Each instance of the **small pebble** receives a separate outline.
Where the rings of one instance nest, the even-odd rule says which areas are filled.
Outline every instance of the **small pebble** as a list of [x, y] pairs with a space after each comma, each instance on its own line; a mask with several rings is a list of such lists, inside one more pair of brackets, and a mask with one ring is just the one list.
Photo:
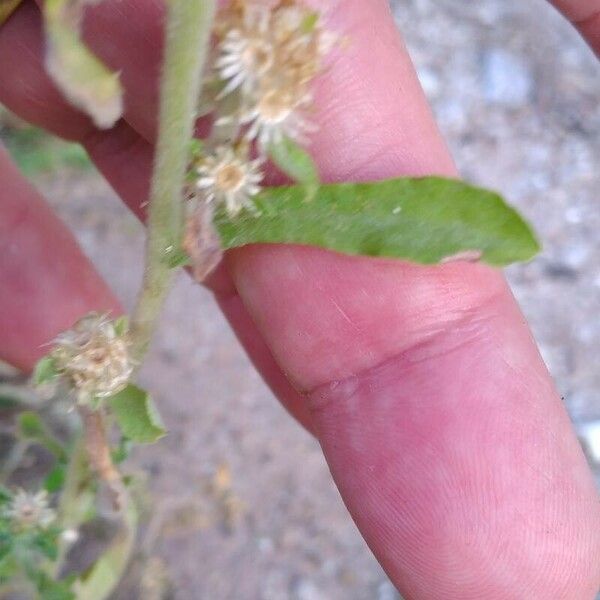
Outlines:
[[295, 588], [295, 598], [298, 600], [326, 600], [326, 597], [323, 593], [315, 584], [308, 580], [302, 578], [297, 584]]
[[385, 581], [380, 583], [377, 589], [377, 600], [403, 600], [399, 594], [396, 589], [390, 581]]
[[484, 96], [490, 102], [513, 108], [520, 107], [528, 102], [533, 88], [533, 81], [528, 67], [520, 57], [500, 48], [493, 48], [484, 54], [482, 64], [482, 80]]

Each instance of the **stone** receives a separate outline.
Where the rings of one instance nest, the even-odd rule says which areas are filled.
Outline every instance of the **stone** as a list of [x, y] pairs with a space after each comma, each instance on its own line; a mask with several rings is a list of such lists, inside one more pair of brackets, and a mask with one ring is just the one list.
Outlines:
[[393, 585], [390, 581], [384, 581], [380, 583], [377, 589], [377, 600], [402, 600], [401, 596]]
[[312, 582], [306, 579], [301, 579], [297, 584], [294, 591], [295, 592], [294, 597], [298, 600], [326, 600], [326, 598], [322, 591]]
[[513, 108], [522, 106], [529, 101], [533, 87], [533, 80], [529, 69], [525, 62], [519, 57], [502, 48], [494, 48], [485, 52], [483, 56], [481, 73], [484, 96], [488, 102]]

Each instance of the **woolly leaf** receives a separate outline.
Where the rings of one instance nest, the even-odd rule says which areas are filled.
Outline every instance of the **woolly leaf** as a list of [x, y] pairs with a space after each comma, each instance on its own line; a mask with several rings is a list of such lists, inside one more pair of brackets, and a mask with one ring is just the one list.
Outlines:
[[347, 254], [396, 258], [427, 264], [463, 259], [476, 260], [499, 266], [530, 259], [538, 252], [540, 247], [528, 224], [497, 194], [457, 180], [433, 177], [419, 179], [407, 178], [389, 180], [375, 183], [322, 185], [314, 196], [302, 186], [288, 186], [265, 189], [255, 200], [256, 211], [243, 211], [232, 218], [223, 207], [216, 214], [215, 223], [225, 249], [255, 243], [288, 243], [318, 246]]
[[137, 386], [130, 384], [120, 392], [107, 399], [109, 405], [124, 435], [135, 443], [152, 443], [163, 437], [166, 433], [159, 414], [149, 394]]
[[310, 155], [302, 148], [292, 140], [284, 137], [277, 143], [270, 144], [269, 153], [270, 157], [280, 170], [291, 177], [296, 182], [307, 185], [315, 185], [319, 183], [319, 178], [316, 166]]

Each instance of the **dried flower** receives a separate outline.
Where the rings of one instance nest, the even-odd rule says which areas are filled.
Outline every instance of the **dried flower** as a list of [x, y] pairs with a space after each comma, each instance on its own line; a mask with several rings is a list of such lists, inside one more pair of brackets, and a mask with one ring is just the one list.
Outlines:
[[110, 397], [125, 387], [133, 371], [134, 364], [129, 352], [129, 340], [127, 335], [116, 331], [115, 324], [105, 315], [91, 313], [77, 322], [72, 329], [61, 334], [54, 340], [56, 346], [52, 353], [57, 370], [74, 390], [80, 403], [86, 404], [97, 398]]
[[14, 496], [4, 515], [11, 520], [14, 524], [23, 529], [28, 529], [36, 527], [45, 528], [49, 526], [56, 518], [55, 512], [48, 505], [48, 495], [45, 489], [34, 494], [19, 489]]
[[215, 66], [220, 79], [228, 83], [218, 97], [222, 97], [241, 86], [247, 92], [251, 92], [263, 76], [267, 73], [274, 63], [274, 48], [267, 36], [264, 19], [259, 19], [259, 24], [256, 28], [247, 26], [244, 31], [238, 28], [229, 30], [218, 48], [219, 56], [215, 62]]
[[198, 175], [197, 188], [202, 191], [207, 202], [213, 202], [224, 203], [229, 214], [233, 216], [239, 213], [242, 208], [247, 207], [251, 208], [250, 199], [260, 192], [260, 183], [263, 177], [260, 168], [262, 160], [249, 160], [240, 153], [226, 146], [217, 147], [215, 154], [205, 157], [197, 168]]
[[278, 143], [284, 136], [306, 145], [309, 134], [316, 129], [305, 117], [313, 102], [310, 85], [322, 69], [323, 58], [331, 48], [332, 35], [322, 29], [319, 14], [303, 6], [295, 0], [279, 0], [273, 7], [263, 2], [234, 0], [230, 6], [219, 13], [215, 30], [218, 40], [215, 68], [217, 77], [225, 83], [220, 98], [236, 91], [241, 95], [241, 107], [233, 114], [221, 116], [217, 123], [237, 122], [247, 126], [246, 139], [258, 142], [260, 153], [267, 154], [270, 143]]
[[292, 89], [274, 88], [267, 87], [257, 99], [256, 103], [247, 109], [241, 118], [241, 123], [250, 125], [246, 134], [247, 140], [256, 140], [261, 150], [266, 152], [271, 144], [279, 143], [285, 136], [301, 144], [308, 144], [308, 136], [315, 130], [315, 126], [302, 115], [301, 108], [309, 106], [312, 98], [308, 91], [305, 96], [298, 98]]

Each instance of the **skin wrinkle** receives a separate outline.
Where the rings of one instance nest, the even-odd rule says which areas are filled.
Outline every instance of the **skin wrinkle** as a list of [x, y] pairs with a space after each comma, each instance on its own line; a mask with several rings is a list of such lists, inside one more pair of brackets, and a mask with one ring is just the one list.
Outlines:
[[[293, 385], [302, 392], [332, 379], [340, 379], [373, 365], [369, 355], [384, 359], [420, 341], [422, 328], [428, 333], [445, 321], [453, 322], [471, 307], [476, 307], [497, 295], [501, 297], [506, 293], [505, 285], [495, 271], [476, 265], [450, 265], [429, 269], [418, 269], [405, 264], [393, 264], [389, 261], [354, 259], [303, 247], [278, 248], [269, 261], [269, 271], [254, 268], [255, 260], [271, 250], [264, 247], [251, 247], [231, 254], [231, 274], [237, 286], [245, 288], [244, 303], [260, 329], [267, 327], [278, 333], [272, 351], [279, 364], [290, 346], [294, 347]], [[291, 306], [284, 314], [275, 306], [259, 312], [254, 290], [267, 297], [275, 292]], [[335, 316], [341, 314], [336, 310], [327, 311], [320, 299], [329, 296], [334, 289], [335, 299], [353, 323], [357, 323], [365, 335], [357, 339], [355, 327], [349, 327], [347, 319]], [[317, 290], [316, 300], [319, 310], [330, 316], [327, 329], [336, 330], [335, 341], [315, 323], [311, 324]], [[305, 358], [316, 355], [330, 356], [320, 369], [312, 369], [308, 376], [303, 374]], [[330, 347], [349, 336], [351, 331], [354, 342], [347, 347], [342, 361], [331, 355]], [[299, 282], [295, 265], [299, 260], [303, 266], [300, 274], [313, 287], [292, 292], [288, 302], [286, 290], [297, 289]], [[355, 293], [368, 280], [373, 290], [380, 290], [366, 306], [361, 292]], [[347, 280], [336, 275], [338, 268], [353, 264], [354, 276]], [[296, 323], [300, 319], [308, 336], [303, 340], [299, 338]], [[486, 285], [476, 286], [476, 281], [486, 281]], [[471, 271], [468, 277], [464, 276], [463, 269]], [[414, 278], [418, 270], [424, 278]], [[407, 287], [402, 280], [407, 278], [410, 283]], [[330, 280], [336, 283], [329, 291]], [[382, 324], [374, 327], [374, 321]]]

